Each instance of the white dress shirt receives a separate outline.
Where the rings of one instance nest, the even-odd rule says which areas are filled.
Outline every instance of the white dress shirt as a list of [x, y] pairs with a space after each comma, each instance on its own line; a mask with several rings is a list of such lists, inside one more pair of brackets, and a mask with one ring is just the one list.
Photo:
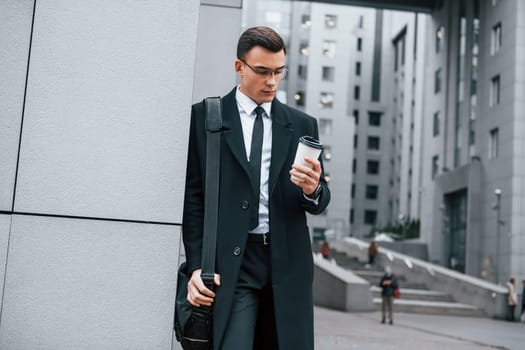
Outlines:
[[[261, 158], [260, 192], [259, 205], [259, 225], [254, 229], [249, 232], [261, 234], [269, 232], [269, 194], [268, 189], [272, 142], [271, 101], [260, 105], [264, 109], [263, 118], [264, 131], [263, 136], [263, 144]], [[238, 86], [236, 93], [236, 99], [242, 127], [244, 143], [247, 159], [250, 159], [252, 133], [256, 116], [255, 109], [258, 105], [250, 98], [240, 91]]]

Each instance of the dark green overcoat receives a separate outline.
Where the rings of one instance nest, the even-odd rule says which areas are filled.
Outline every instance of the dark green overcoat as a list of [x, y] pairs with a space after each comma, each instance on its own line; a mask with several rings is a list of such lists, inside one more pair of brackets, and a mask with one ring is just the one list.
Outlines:
[[[269, 184], [269, 212], [271, 243], [271, 267], [277, 335], [280, 349], [286, 350], [290, 349], [313, 350], [313, 299], [312, 295], [313, 263], [309, 234], [305, 213], [319, 214], [328, 206], [330, 195], [325, 179], [321, 178], [322, 193], [317, 205], [305, 199], [300, 188], [290, 181], [289, 171], [293, 162], [299, 137], [306, 135], [318, 138], [318, 127], [315, 119], [274, 99], [272, 106], [272, 147]], [[247, 157], [245, 150], [239, 113], [234, 89], [222, 99], [224, 129], [221, 142], [219, 214], [217, 240], [216, 270], [221, 276], [221, 285], [217, 290], [214, 305], [214, 348], [219, 349], [229, 316], [236, 283], [238, 277], [246, 243], [249, 221], [249, 205], [254, 201]], [[183, 238], [189, 272], [200, 268], [201, 258], [206, 138], [204, 104], [199, 102], [192, 107], [183, 221]]]

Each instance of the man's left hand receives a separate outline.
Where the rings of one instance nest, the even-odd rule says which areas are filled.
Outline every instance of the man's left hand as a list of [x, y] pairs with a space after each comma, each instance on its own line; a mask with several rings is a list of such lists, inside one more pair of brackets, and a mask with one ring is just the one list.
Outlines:
[[301, 165], [293, 164], [292, 168], [289, 172], [291, 176], [290, 181], [301, 188], [304, 194], [309, 195], [314, 193], [318, 186], [321, 173], [321, 167], [320, 163], [317, 159], [313, 159], [309, 157], [305, 157], [304, 159], [307, 164], [312, 167]]

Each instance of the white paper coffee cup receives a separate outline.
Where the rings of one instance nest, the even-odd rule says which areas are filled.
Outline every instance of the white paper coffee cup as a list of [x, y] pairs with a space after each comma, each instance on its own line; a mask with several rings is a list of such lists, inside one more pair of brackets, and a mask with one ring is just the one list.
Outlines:
[[[313, 159], [318, 159], [323, 149], [323, 146], [320, 141], [310, 136], [303, 136], [299, 138], [298, 145], [293, 165], [294, 164], [305, 166], [312, 168], [312, 166], [304, 161], [304, 157], [309, 157]], [[292, 178], [299, 180], [298, 178], [292, 176]]]

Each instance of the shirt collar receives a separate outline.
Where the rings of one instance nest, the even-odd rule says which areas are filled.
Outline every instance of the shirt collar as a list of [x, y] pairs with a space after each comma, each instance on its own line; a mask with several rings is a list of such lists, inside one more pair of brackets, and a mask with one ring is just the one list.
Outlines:
[[[249, 116], [252, 115], [255, 109], [258, 105], [249, 97], [242, 92], [240, 91], [240, 87], [237, 87], [236, 94], [236, 98], [237, 102], [240, 106]], [[260, 105], [264, 110], [266, 112], [266, 116], [270, 117], [272, 102], [266, 102]]]

